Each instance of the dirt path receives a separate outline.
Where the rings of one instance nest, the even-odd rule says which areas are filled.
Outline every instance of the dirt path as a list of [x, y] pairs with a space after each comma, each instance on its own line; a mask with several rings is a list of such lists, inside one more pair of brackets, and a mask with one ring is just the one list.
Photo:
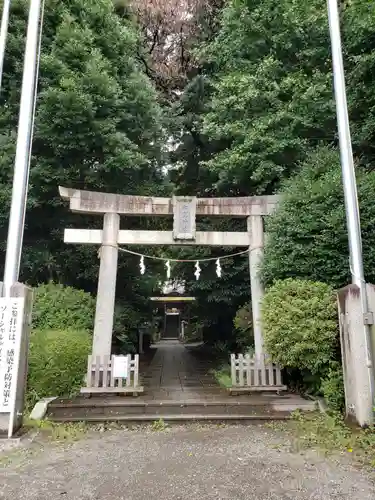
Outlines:
[[375, 496], [374, 484], [368, 475], [341, 461], [319, 457], [315, 452], [300, 453], [292, 450], [291, 444], [286, 436], [260, 426], [205, 427], [191, 426], [187, 427], [174, 427], [166, 431], [156, 432], [149, 429], [107, 431], [90, 435], [72, 444], [35, 443], [21, 450], [3, 456], [0, 474], [0, 497], [9, 500], [152, 500], [255, 500], [331, 500], [350, 499], [373, 500]]

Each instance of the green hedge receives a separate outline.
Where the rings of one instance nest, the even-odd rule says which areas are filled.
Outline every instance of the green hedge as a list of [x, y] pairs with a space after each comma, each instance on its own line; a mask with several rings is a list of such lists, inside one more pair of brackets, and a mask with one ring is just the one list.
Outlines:
[[264, 332], [265, 349], [270, 354], [274, 361], [284, 367], [296, 368], [302, 370], [306, 369], [313, 373], [319, 373], [327, 367], [330, 361], [334, 358], [338, 332], [336, 304], [333, 289], [327, 284], [290, 278], [283, 281], [278, 281], [266, 291], [262, 306], [262, 317]]
[[[271, 285], [274, 281], [291, 277], [327, 283], [337, 289], [350, 283], [348, 241], [341, 171], [339, 161], [339, 155], [337, 150], [321, 147], [307, 158], [297, 175], [285, 183], [282, 194], [282, 200], [276, 212], [266, 219], [267, 240], [262, 267], [262, 275], [265, 285]], [[361, 219], [364, 264], [367, 282], [375, 282], [375, 223], [375, 205], [374, 201], [375, 183], [375, 171], [367, 171], [357, 167], [356, 173]]]
[[80, 331], [71, 329], [61, 330], [42, 330], [38, 329], [32, 331], [30, 339], [27, 399], [29, 405], [33, 404], [40, 398], [52, 396], [69, 396], [77, 392], [82, 385], [83, 379], [87, 369], [87, 356], [91, 352], [92, 342], [92, 336], [86, 331]]
[[36, 329], [59, 329], [92, 330], [93, 326], [95, 310], [95, 300], [89, 293], [70, 287], [66, 287], [59, 284], [50, 283], [38, 286], [35, 290], [33, 312], [33, 327]]

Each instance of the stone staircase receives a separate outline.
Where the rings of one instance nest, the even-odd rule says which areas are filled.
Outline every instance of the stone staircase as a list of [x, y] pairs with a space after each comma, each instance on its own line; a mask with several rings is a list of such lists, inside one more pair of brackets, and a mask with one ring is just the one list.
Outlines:
[[52, 421], [59, 422], [75, 422], [79, 421], [92, 422], [114, 421], [121, 422], [151, 422], [161, 419], [166, 422], [209, 421], [232, 422], [236, 421], [259, 422], [267, 420], [287, 420], [295, 410], [308, 411], [314, 411], [316, 407], [313, 401], [305, 400], [298, 396], [289, 394], [282, 396], [270, 395], [229, 397], [212, 400], [188, 400], [184, 401], [168, 400], [147, 400], [139, 398], [135, 399], [120, 396], [106, 397], [98, 397], [87, 399], [79, 397], [72, 400], [64, 399], [57, 399], [49, 404], [46, 417]]

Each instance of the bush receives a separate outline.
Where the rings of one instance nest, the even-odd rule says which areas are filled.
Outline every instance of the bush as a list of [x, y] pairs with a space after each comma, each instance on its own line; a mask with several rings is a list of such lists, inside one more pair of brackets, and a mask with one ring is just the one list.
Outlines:
[[322, 380], [321, 391], [328, 406], [332, 410], [338, 412], [343, 412], [345, 405], [345, 397], [344, 388], [343, 373], [341, 364], [337, 362], [332, 362], [329, 368], [327, 376]]
[[336, 306], [333, 289], [328, 285], [323, 283], [293, 279], [289, 279], [282, 281], [278, 281], [266, 291], [262, 305], [262, 318], [264, 333], [265, 348], [275, 362], [284, 367], [297, 368], [301, 370], [306, 369], [313, 373], [317, 373], [326, 367], [334, 356], [338, 330]]
[[[277, 211], [266, 219], [266, 230], [268, 235], [262, 267], [263, 282], [270, 286], [276, 279], [299, 278], [328, 283], [336, 289], [351, 282], [350, 278], [348, 244], [341, 172], [339, 162], [339, 153], [335, 150], [324, 147], [310, 155], [301, 167], [300, 173], [285, 184], [283, 190], [283, 198]], [[367, 282], [375, 282], [375, 247], [373, 243], [375, 239], [375, 205], [373, 201], [375, 188], [375, 171], [366, 172], [358, 167], [356, 171], [361, 218], [364, 262]]]
[[64, 329], [87, 330], [92, 331], [93, 327], [95, 310], [95, 300], [89, 293], [70, 287], [66, 287], [60, 284], [48, 283], [50, 284], [41, 285], [35, 289], [33, 312], [33, 327], [36, 329]]
[[91, 351], [92, 339], [87, 331], [79, 331], [71, 329], [63, 330], [39, 330], [32, 330], [30, 339], [27, 399], [29, 405], [34, 404], [39, 398], [54, 396], [70, 396], [79, 390], [82, 385], [83, 378], [87, 370], [87, 356]]

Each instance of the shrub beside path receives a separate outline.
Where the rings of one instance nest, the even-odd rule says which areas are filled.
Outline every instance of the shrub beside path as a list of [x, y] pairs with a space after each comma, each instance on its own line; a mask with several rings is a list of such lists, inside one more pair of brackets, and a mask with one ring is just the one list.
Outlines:
[[347, 457], [327, 458], [313, 451], [297, 451], [288, 434], [262, 426], [202, 426], [194, 425], [164, 429], [162, 425], [147, 428], [110, 430], [86, 434], [78, 442], [61, 444], [40, 440], [20, 450], [3, 454], [0, 476], [0, 497], [9, 500], [55, 500], [63, 498], [69, 500], [148, 500], [152, 497], [161, 500], [338, 500], [357, 498], [368, 500], [375, 498], [375, 489], [373, 479], [368, 471], [354, 468]]

